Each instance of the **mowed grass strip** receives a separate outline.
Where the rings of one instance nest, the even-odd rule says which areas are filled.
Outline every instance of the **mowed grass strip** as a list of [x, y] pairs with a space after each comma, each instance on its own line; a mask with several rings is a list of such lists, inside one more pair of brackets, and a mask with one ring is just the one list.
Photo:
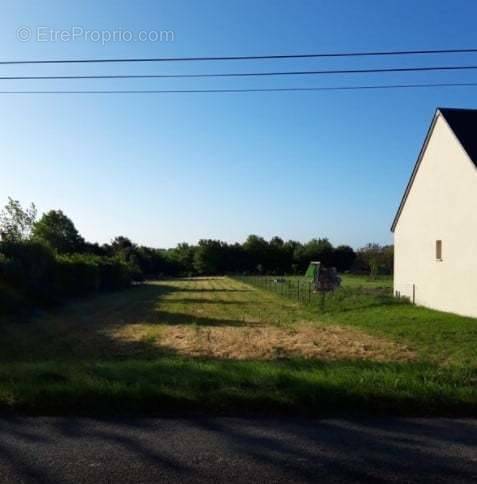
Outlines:
[[[74, 302], [57, 311], [36, 317], [31, 321], [0, 322], [3, 336], [0, 341], [0, 410], [33, 414], [118, 415], [154, 415], [190, 413], [236, 415], [240, 414], [345, 415], [477, 415], [477, 365], [475, 359], [476, 321], [390, 301], [380, 305], [371, 294], [358, 292], [352, 308], [336, 309], [323, 313], [313, 306], [307, 307], [290, 300], [227, 278], [205, 278], [162, 281], [80, 302]], [[337, 328], [354, 338], [364, 334], [374, 342], [381, 340], [416, 354], [411, 358], [400, 360], [395, 355], [383, 361], [372, 360], [372, 351], [363, 359], [336, 352], [334, 359], [318, 356], [306, 359], [278, 351], [269, 359], [239, 360], [237, 355], [208, 356], [183, 353], [171, 344], [161, 343], [161, 335], [168, 331], [197, 332], [201, 342], [208, 331], [298, 331], [303, 323], [308, 330], [326, 331], [328, 326]], [[336, 338], [337, 349], [351, 343], [344, 338]]]

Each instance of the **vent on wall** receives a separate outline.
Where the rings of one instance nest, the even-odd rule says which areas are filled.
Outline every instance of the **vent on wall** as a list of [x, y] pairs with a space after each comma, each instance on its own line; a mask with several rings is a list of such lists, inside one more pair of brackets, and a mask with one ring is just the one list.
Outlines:
[[442, 261], [442, 240], [436, 240], [435, 249], [435, 256], [437, 261]]

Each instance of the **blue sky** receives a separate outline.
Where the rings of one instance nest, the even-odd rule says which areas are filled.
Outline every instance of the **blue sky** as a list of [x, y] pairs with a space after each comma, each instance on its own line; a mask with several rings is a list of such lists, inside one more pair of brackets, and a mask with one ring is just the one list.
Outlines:
[[[168, 248], [181, 241], [194, 242], [203, 237], [241, 242], [249, 233], [302, 240], [327, 236], [335, 244], [345, 243], [358, 247], [369, 242], [390, 243], [389, 227], [436, 106], [477, 107], [477, 88], [443, 88], [430, 90], [224, 94], [89, 96], [1, 96], [0, 205], [11, 196], [26, 204], [33, 200], [41, 211], [61, 207], [74, 221], [83, 236], [92, 241], [106, 242], [117, 235], [127, 235], [138, 243]], [[262, 54], [477, 47], [475, 28], [477, 4], [470, 1], [401, 0], [323, 1], [212, 0], [39, 2], [3, 1], [0, 12], [0, 58], [5, 60], [51, 58], [256, 55]], [[80, 81], [3, 81], [2, 90], [29, 89], [146, 89], [313, 86], [409, 82], [477, 81], [477, 71], [454, 73], [341, 76], [322, 78], [282, 78]], [[232, 63], [40, 66], [1, 66], [1, 75], [208, 72], [313, 69], [323, 68], [477, 63], [477, 54], [415, 58], [295, 60]], [[113, 41], [103, 44], [83, 35], [73, 41], [18, 41], [17, 28], [28, 27], [36, 36], [39, 28], [70, 31], [75, 27], [84, 31], [174, 31], [174, 42]]]

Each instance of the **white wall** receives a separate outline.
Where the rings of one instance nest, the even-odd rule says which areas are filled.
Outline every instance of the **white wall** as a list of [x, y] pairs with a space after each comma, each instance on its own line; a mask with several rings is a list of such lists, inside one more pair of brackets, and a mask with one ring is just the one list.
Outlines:
[[[477, 169], [458, 141], [442, 115], [438, 114], [434, 129], [413, 184], [397, 224], [394, 235], [395, 249], [395, 264], [394, 289], [402, 294], [412, 298], [412, 286], [415, 285], [416, 304], [459, 314], [477, 317]], [[443, 262], [435, 261], [435, 240], [442, 240]]]

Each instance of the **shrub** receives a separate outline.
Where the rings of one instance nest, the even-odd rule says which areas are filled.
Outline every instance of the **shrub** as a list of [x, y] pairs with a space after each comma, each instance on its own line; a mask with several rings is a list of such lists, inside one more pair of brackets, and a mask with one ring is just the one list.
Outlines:
[[100, 271], [98, 265], [97, 256], [78, 254], [64, 256], [57, 256], [57, 267], [55, 279], [58, 293], [64, 298], [78, 296], [82, 296], [99, 291], [100, 285]]
[[24, 298], [19, 291], [13, 288], [8, 286], [4, 281], [0, 281], [0, 315], [9, 314], [13, 312], [17, 312], [22, 310], [26, 310], [30, 307], [28, 303]]
[[57, 284], [62, 297], [68, 297], [81, 296], [100, 291], [116, 290], [128, 287], [131, 283], [133, 270], [128, 264], [116, 258], [103, 257], [84, 254], [72, 254], [58, 257]]
[[115, 258], [103, 257], [99, 259], [100, 283], [100, 289], [104, 291], [111, 290], [115, 290], [129, 287], [132, 281], [133, 275], [131, 267], [125, 262]]
[[55, 255], [45, 244], [37, 241], [5, 241], [0, 243], [0, 314], [29, 309], [33, 306], [45, 306], [56, 303], [71, 297], [83, 296], [101, 291], [121, 289], [130, 286], [135, 269], [128, 263], [117, 258], [104, 257], [88, 254]]
[[6, 279], [6, 274], [5, 272], [8, 264], [8, 260], [4, 255], [0, 253], [0, 315], [7, 314], [24, 306], [24, 301], [19, 291], [14, 289], [9, 283]]
[[56, 301], [56, 294], [54, 290], [54, 284], [56, 268], [56, 260], [52, 251], [42, 243], [30, 241], [5, 241], [0, 244], [0, 252], [2, 255], [2, 261], [0, 265], [0, 282], [2, 280], [3, 292], [10, 295], [15, 294], [18, 298], [23, 299], [32, 303], [41, 305], [50, 303]]

